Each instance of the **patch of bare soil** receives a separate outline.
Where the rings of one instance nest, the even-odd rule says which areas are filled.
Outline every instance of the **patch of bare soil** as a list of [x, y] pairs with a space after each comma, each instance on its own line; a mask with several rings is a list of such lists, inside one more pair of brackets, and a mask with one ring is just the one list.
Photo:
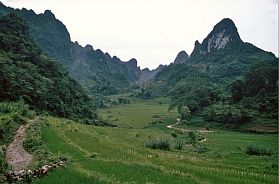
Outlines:
[[26, 134], [26, 130], [28, 126], [28, 123], [27, 125], [23, 125], [19, 128], [15, 137], [14, 138], [13, 142], [8, 146], [6, 158], [7, 158], [7, 162], [11, 165], [13, 170], [16, 171], [24, 169], [32, 162], [33, 158], [33, 156], [24, 149], [23, 144], [24, 139]]
[[[174, 127], [178, 125], [179, 125], [180, 121], [180, 119], [177, 119], [177, 122], [174, 124], [166, 126], [168, 128], [176, 130], [183, 132], [198, 131], [196, 132], [203, 133], [211, 133], [215, 131], [207, 130], [194, 130], [182, 128]], [[200, 143], [208, 141], [207, 140], [205, 137], [204, 139], [200, 141]]]

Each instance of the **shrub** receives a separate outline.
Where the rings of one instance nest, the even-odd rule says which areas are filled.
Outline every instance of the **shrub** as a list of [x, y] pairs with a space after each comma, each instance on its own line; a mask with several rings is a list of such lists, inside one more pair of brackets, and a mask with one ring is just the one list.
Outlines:
[[180, 150], [182, 150], [184, 146], [185, 142], [182, 140], [180, 139], [176, 141], [175, 149]]
[[34, 151], [39, 150], [43, 148], [43, 143], [41, 135], [41, 129], [40, 125], [36, 124], [32, 124], [28, 127], [27, 131], [27, 135], [25, 139], [24, 140], [23, 144], [25, 148], [29, 151], [33, 153]]
[[119, 99], [118, 97], [118, 103], [121, 104], [130, 104], [130, 100], [125, 98], [120, 97]]
[[165, 122], [161, 119], [157, 119], [153, 121], [149, 124], [155, 124], [153, 125], [157, 124], [160, 124]]
[[89, 154], [86, 156], [92, 159], [96, 159], [98, 155], [98, 153], [94, 152]]
[[208, 148], [204, 146], [200, 146], [196, 147], [196, 152], [200, 154], [204, 153], [208, 151]]
[[152, 139], [145, 143], [145, 147], [153, 149], [169, 150], [170, 150], [171, 147], [170, 140], [169, 140], [165, 138], [154, 138], [156, 139]]
[[269, 156], [272, 155], [272, 151], [271, 150], [267, 148], [262, 145], [259, 145], [253, 144], [252, 143], [250, 144], [246, 147], [245, 153], [246, 151], [246, 154], [251, 155], [261, 156], [265, 155]]
[[197, 142], [197, 137], [196, 132], [192, 131], [191, 130], [188, 134], [189, 141], [187, 142], [190, 144], [191, 144], [195, 145]]
[[0, 113], [16, 113], [18, 115], [30, 118], [33, 118], [35, 114], [34, 112], [29, 110], [29, 106], [25, 104], [23, 100], [19, 100], [18, 102], [1, 102], [0, 105]]
[[174, 132], [173, 133], [172, 131], [171, 136], [175, 138], [177, 137], [177, 134]]

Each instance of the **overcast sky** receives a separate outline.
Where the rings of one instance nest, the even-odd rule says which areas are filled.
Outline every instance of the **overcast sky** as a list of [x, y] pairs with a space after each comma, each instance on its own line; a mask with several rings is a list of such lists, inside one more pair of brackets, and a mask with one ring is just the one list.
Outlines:
[[235, 22], [242, 40], [253, 44], [267, 51], [271, 51], [278, 56], [278, 0], [0, 0], [6, 5], [16, 8], [23, 8], [32, 9], [37, 13], [41, 13], [48, 8], [54, 13], [56, 17], [64, 23], [70, 32], [72, 41], [77, 41], [82, 45], [91, 44], [95, 49], [99, 48], [104, 51], [117, 56], [122, 60], [126, 61], [132, 58], [136, 58], [141, 68], [148, 67], [152, 70], [160, 64], [167, 64], [172, 63], [179, 51], [184, 50], [190, 55], [194, 47], [195, 40], [202, 41], [212, 29], [215, 24], [225, 17], [231, 18]]

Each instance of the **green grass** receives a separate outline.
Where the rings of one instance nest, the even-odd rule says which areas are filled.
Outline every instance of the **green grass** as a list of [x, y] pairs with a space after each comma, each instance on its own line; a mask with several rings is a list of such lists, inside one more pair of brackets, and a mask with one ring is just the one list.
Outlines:
[[[168, 106], [170, 106], [166, 103], [159, 104], [160, 100], [158, 99], [154, 101], [139, 102], [132, 104], [120, 105], [113, 108], [105, 109], [100, 110], [99, 113], [103, 119], [107, 120], [112, 121], [116, 124], [121, 127], [134, 128], [143, 128], [151, 123], [157, 119], [153, 116], [158, 116], [163, 119], [167, 118], [174, 118], [178, 116], [178, 112], [176, 110], [170, 111], [168, 111]], [[162, 99], [161, 102], [165, 102], [165, 99]]]
[[[54, 153], [66, 155], [70, 159], [65, 168], [58, 169], [52, 172], [47, 176], [41, 179], [33, 181], [33, 183], [53, 184], [58, 183], [65, 183], [69, 184], [82, 183], [172, 183], [212, 183], [216, 184], [231, 183], [253, 183], [257, 184], [266, 183], [277, 183], [278, 168], [277, 161], [278, 161], [277, 154], [270, 156], [249, 156], [243, 151], [248, 144], [255, 143], [267, 146], [271, 149], [277, 150], [277, 135], [265, 135], [241, 133], [223, 130], [215, 130], [215, 132], [204, 134], [207, 139], [201, 146], [206, 146], [209, 151], [200, 154], [190, 149], [165, 151], [161, 150], [146, 148], [144, 143], [151, 139], [161, 137], [170, 137], [173, 130], [165, 128], [166, 125], [175, 123], [178, 114], [174, 111], [168, 113], [166, 104], [160, 104], [154, 101], [123, 105], [100, 111], [104, 118], [112, 113], [114, 118], [120, 119], [116, 123], [120, 126], [115, 128], [105, 127], [98, 127], [73, 123], [69, 123], [67, 120], [48, 117], [49, 122], [49, 126], [44, 125], [42, 128], [43, 140], [49, 149]], [[163, 123], [156, 124], [148, 128], [145, 127], [154, 120], [154, 115], [158, 115], [164, 120]], [[92, 159], [88, 155], [97, 153], [96, 158]]]

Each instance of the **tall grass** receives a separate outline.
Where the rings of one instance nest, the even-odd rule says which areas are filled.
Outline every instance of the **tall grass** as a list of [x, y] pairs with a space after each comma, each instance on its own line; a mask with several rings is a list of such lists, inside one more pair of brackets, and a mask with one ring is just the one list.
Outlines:
[[145, 147], [151, 148], [154, 149], [169, 150], [171, 149], [171, 144], [169, 139], [165, 138], [156, 138], [152, 139], [148, 141], [145, 143]]
[[1, 102], [0, 105], [0, 113], [6, 114], [11, 113], [16, 113], [26, 117], [32, 117], [34, 116], [34, 112], [29, 110], [29, 106], [26, 104], [21, 100], [17, 102]]
[[269, 156], [273, 154], [271, 150], [262, 145], [258, 145], [250, 143], [246, 148], [245, 152], [249, 155], [264, 156], [264, 155]]

